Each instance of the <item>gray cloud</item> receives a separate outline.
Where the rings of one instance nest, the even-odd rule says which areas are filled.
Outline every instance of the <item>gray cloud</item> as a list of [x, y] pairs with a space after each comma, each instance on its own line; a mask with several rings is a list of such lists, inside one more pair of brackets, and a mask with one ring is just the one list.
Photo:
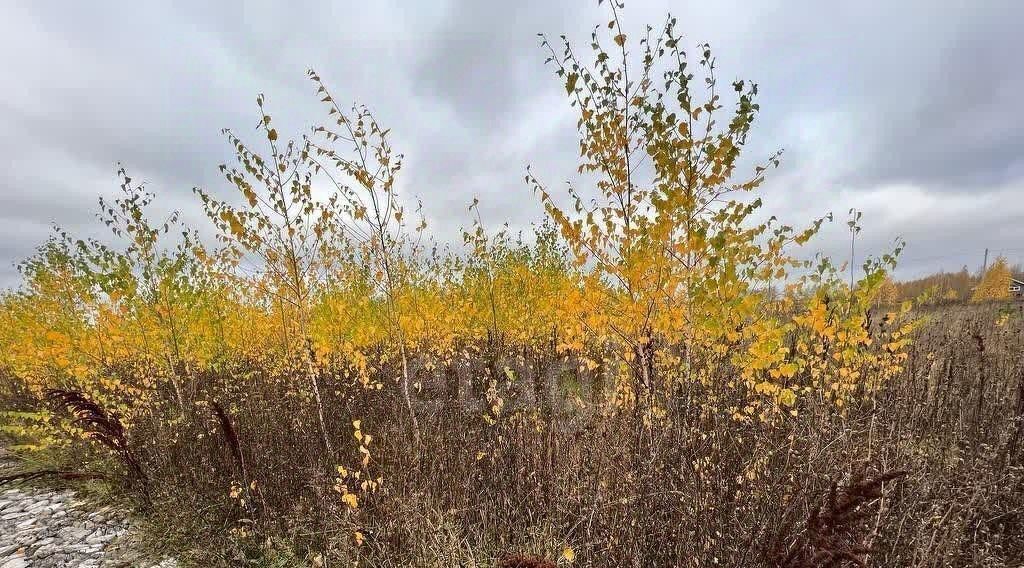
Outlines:
[[890, 121], [867, 121], [865, 131], [870, 147], [863, 172], [852, 181], [863, 183], [897, 181], [922, 184], [951, 191], [984, 190], [1024, 175], [1024, 114], [1017, 109], [1024, 86], [1024, 73], [1011, 70], [1017, 66], [1014, 54], [1024, 52], [1024, 38], [1010, 28], [1024, 13], [1024, 9], [992, 10], [993, 3], [980, 5], [964, 16], [967, 20], [945, 40], [930, 42], [928, 53], [932, 59], [918, 63], [919, 69], [893, 85], [891, 99], [872, 98], [892, 108]]
[[[227, 191], [215, 167], [232, 157], [219, 132], [224, 126], [253, 139], [256, 94], [263, 92], [281, 132], [298, 135], [324, 115], [303, 72], [316, 67], [339, 99], [370, 103], [407, 159], [400, 190], [423, 199], [426, 216], [441, 241], [457, 240], [458, 228], [468, 223], [464, 205], [479, 195], [487, 224], [527, 228], [542, 211], [521, 178], [527, 164], [552, 188], [574, 177], [576, 154], [574, 117], [534, 35], [567, 33], [583, 51], [592, 26], [606, 22], [606, 13], [591, 2], [554, 3], [532, 0], [508, 4], [460, 0], [415, 4], [398, 2], [167, 3], [14, 4], [0, 24], [0, 48], [10, 54], [0, 83], [0, 287], [17, 284], [11, 264], [30, 253], [56, 222], [82, 235], [102, 234], [93, 219], [96, 195], [116, 193], [115, 165], [119, 162], [159, 192], [162, 207], [182, 209], [191, 222], [202, 223], [189, 189], [197, 184], [216, 192]], [[745, 77], [761, 84], [763, 113], [749, 149], [755, 159], [785, 146], [784, 163], [764, 188], [771, 213], [793, 223], [856, 206], [866, 211], [863, 250], [883, 248], [898, 234], [910, 241], [901, 274], [909, 276], [943, 267], [955, 270], [987, 248], [1006, 250], [1012, 261], [1024, 256], [1007, 245], [1024, 241], [1020, 222], [1024, 192], [1024, 117], [1016, 107], [1024, 82], [1024, 70], [1015, 59], [1024, 47], [1016, 28], [1024, 8], [1012, 0], [986, 2], [870, 1], [844, 5], [798, 0], [765, 3], [648, 1], [627, 6], [628, 33], [634, 38], [644, 24], [660, 25], [671, 8], [689, 45], [709, 40], [716, 49], [722, 81]], [[824, 232], [816, 247], [843, 257], [846, 236], [841, 222]]]
[[535, 33], [558, 33], [567, 29], [572, 5], [533, 1], [510, 3], [490, 3], [471, 0], [456, 0], [446, 5], [443, 22], [430, 38], [425, 50], [420, 54], [413, 74], [415, 92], [440, 100], [458, 115], [461, 121], [476, 129], [497, 134], [508, 124], [518, 120], [521, 109], [533, 102], [549, 85], [551, 74], [543, 65], [544, 56]]

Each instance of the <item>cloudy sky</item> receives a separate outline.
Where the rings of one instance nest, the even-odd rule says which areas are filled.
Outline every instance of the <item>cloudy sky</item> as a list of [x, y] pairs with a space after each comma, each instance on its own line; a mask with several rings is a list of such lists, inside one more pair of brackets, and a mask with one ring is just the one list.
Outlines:
[[[115, 195], [117, 163], [158, 192], [161, 203], [200, 224], [202, 216], [190, 193], [195, 185], [226, 195], [228, 190], [216, 167], [232, 158], [219, 129], [227, 127], [255, 140], [256, 95], [263, 92], [281, 133], [298, 136], [324, 115], [303, 71], [315, 67], [339, 99], [366, 102], [392, 131], [393, 144], [407, 156], [401, 191], [422, 198], [429, 222], [440, 240], [454, 240], [467, 222], [465, 206], [478, 195], [486, 222], [527, 229], [542, 211], [522, 178], [526, 165], [552, 186], [573, 177], [577, 149], [573, 115], [536, 39], [539, 32], [586, 40], [591, 27], [607, 20], [605, 9], [592, 0], [491, 2], [482, 0], [337, 2], [9, 2], [0, 23], [0, 164], [0, 287], [18, 283], [14, 265], [46, 237], [54, 222], [80, 235], [101, 234], [94, 217], [97, 195]], [[785, 159], [763, 190], [772, 213], [796, 225], [831, 211], [842, 217], [851, 206], [864, 210], [861, 249], [883, 251], [899, 235], [909, 242], [898, 276], [906, 278], [942, 268], [978, 267], [985, 247], [1016, 262], [1024, 261], [1024, 66], [1021, 62], [1024, 3], [1014, 0], [963, 0], [822, 2], [813, 0], [705, 1], [631, 0], [625, 15], [628, 30], [661, 23], [671, 9], [689, 45], [707, 41], [715, 48], [721, 80], [750, 79], [760, 84], [762, 113], [749, 150], [763, 155], [784, 147]], [[825, 231], [815, 247], [842, 257], [847, 237], [841, 220]]]

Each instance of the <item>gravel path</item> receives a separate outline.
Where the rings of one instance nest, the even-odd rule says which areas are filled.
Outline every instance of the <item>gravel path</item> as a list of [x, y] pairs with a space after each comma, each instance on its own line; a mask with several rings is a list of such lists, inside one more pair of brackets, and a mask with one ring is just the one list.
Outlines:
[[[0, 568], [103, 567], [118, 567], [177, 568], [177, 563], [170, 559], [158, 563], [142, 561], [140, 555], [132, 549], [128, 520], [109, 506], [92, 510], [70, 490], [52, 490], [23, 485], [0, 489]], [[5, 470], [2, 452], [0, 447], [0, 475]]]

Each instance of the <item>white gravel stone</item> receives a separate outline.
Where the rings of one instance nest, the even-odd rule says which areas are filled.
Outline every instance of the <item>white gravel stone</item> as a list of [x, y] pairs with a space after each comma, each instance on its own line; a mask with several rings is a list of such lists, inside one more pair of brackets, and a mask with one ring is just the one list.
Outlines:
[[[50, 490], [24, 486], [0, 489], [0, 568], [55, 568], [66, 567], [89, 568], [138, 566], [144, 568], [177, 568], [177, 562], [173, 558], [147, 564], [140, 563], [138, 553], [123, 543], [129, 524], [124, 514], [111, 507], [91, 508], [68, 490]], [[0, 473], [5, 469], [3, 448], [0, 448]]]

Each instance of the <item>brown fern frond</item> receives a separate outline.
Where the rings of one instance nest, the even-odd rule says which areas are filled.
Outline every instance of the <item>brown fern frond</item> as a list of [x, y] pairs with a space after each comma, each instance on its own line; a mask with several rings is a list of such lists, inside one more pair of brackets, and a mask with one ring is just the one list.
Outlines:
[[140, 481], [145, 492], [148, 480], [139, 462], [135, 457], [129, 446], [123, 425], [116, 415], [105, 411], [100, 405], [79, 391], [51, 389], [45, 392], [46, 399], [56, 411], [65, 410], [73, 416], [72, 423], [83, 429], [88, 437], [101, 443], [113, 452], [126, 465], [131, 480]]
[[872, 550], [865, 544], [871, 534], [863, 522], [872, 512], [866, 507], [882, 497], [883, 484], [906, 476], [908, 472], [899, 470], [884, 473], [868, 478], [861, 469], [854, 472], [848, 485], [840, 489], [838, 484], [833, 483], [824, 502], [810, 511], [802, 530], [785, 540], [786, 544], [773, 554], [773, 565], [789, 568], [814, 568], [837, 567], [849, 565], [866, 567], [865, 558]]
[[228, 415], [222, 406], [217, 402], [212, 402], [212, 408], [217, 418], [223, 435], [231, 451], [233, 459], [240, 475], [244, 478], [246, 477], [244, 462], [237, 433]]

